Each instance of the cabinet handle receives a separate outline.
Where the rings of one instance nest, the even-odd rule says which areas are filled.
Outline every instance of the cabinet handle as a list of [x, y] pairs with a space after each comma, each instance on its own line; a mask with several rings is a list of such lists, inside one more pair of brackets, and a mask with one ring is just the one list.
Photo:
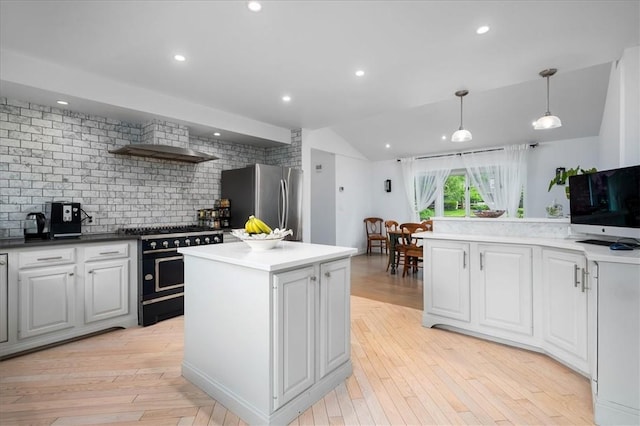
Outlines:
[[483, 254], [481, 251], [480, 256], [480, 270], [483, 270]]
[[574, 265], [574, 287], [577, 287], [579, 283], [578, 278], [578, 273], [579, 269], [580, 269], [578, 265]]
[[87, 272], [90, 274], [93, 274], [95, 272], [92, 270]]
[[330, 272], [325, 272], [324, 276], [328, 278], [331, 277], [331, 276]]
[[588, 288], [586, 284], [587, 277], [588, 273], [585, 268], [582, 268], [582, 282], [581, 291], [584, 293]]
[[99, 253], [100, 255], [104, 255], [117, 254], [121, 252], [118, 251], [111, 251], [107, 252], [103, 252]]
[[53, 257], [37, 258], [37, 261], [44, 261], [55, 260], [62, 259], [62, 256], [55, 256]]
[[463, 253], [463, 269], [466, 269], [466, 260], [467, 254], [465, 250]]
[[4, 260], [0, 260], [0, 266], [2, 266], [6, 265], [6, 262]]
[[67, 275], [72, 276], [74, 275], [74, 273], [70, 273]]
[[311, 276], [310, 279], [312, 281], [316, 281], [317, 279], [317, 277], [315, 276]]

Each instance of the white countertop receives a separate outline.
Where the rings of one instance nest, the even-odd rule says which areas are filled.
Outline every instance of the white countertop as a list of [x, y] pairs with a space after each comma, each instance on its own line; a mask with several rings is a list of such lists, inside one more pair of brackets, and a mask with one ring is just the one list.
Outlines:
[[303, 243], [301, 242], [281, 241], [274, 249], [263, 251], [255, 251], [243, 242], [236, 242], [180, 248], [177, 251], [186, 256], [191, 256], [267, 271], [276, 271], [309, 264], [350, 256], [358, 253], [356, 248]]
[[580, 240], [590, 239], [589, 237], [581, 236], [575, 236], [564, 238], [546, 238], [520, 237], [493, 235], [476, 235], [454, 234], [447, 234], [435, 232], [420, 232], [412, 235], [417, 238], [459, 241], [516, 244], [531, 245], [583, 252], [589, 260], [618, 263], [636, 264], [640, 265], [640, 250], [624, 251], [619, 251], [611, 250], [606, 246], [602, 246], [576, 242]]

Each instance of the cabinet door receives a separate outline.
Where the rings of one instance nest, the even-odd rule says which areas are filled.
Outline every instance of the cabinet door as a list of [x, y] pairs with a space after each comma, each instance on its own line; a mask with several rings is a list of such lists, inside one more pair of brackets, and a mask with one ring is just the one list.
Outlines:
[[350, 259], [344, 259], [320, 265], [319, 312], [319, 372], [321, 378], [350, 359]]
[[479, 325], [486, 326], [532, 335], [532, 269], [531, 264], [532, 248], [509, 245], [481, 244], [478, 246], [480, 271], [479, 278]]
[[74, 327], [75, 297], [75, 265], [40, 268], [19, 272], [19, 324], [18, 337], [22, 339], [68, 328]]
[[128, 259], [117, 259], [119, 260], [90, 262], [85, 264], [85, 322], [88, 323], [128, 314], [129, 310], [129, 263]]
[[546, 348], [551, 354], [583, 371], [588, 371], [587, 358], [587, 293], [583, 290], [582, 283], [586, 270], [586, 259], [582, 254], [549, 250], [543, 250], [543, 304], [544, 308], [543, 333]]
[[469, 244], [449, 241], [427, 241], [426, 246], [424, 273], [425, 280], [424, 299], [424, 305], [427, 313], [469, 322], [470, 318], [470, 299], [469, 284], [470, 280], [469, 265]]
[[8, 257], [6, 254], [1, 254], [0, 257], [0, 342], [6, 342], [8, 339], [8, 265], [7, 261]]
[[[640, 409], [640, 334], [637, 329], [640, 322], [640, 286], [638, 282], [640, 275], [640, 265], [600, 262], [598, 275], [599, 287], [597, 305], [597, 325], [598, 337], [597, 352], [598, 356], [597, 369], [597, 380], [598, 400], [607, 404], [618, 406], [624, 410], [596, 410], [597, 415], [596, 420], [597, 424], [638, 424]], [[635, 417], [629, 414], [635, 412]], [[615, 417], [616, 412], [620, 417]]]
[[283, 405], [308, 388], [314, 383], [315, 375], [314, 367], [315, 363], [315, 331], [316, 273], [314, 267], [308, 267], [277, 274], [273, 276], [274, 291], [274, 410]]

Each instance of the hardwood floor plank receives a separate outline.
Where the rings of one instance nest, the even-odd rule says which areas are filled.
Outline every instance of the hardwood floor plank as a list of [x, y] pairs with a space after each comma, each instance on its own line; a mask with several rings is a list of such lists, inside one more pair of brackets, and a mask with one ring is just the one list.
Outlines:
[[352, 401], [349, 396], [348, 391], [345, 384], [340, 384], [334, 389], [336, 393], [336, 397], [340, 408], [343, 420], [346, 425], [358, 425], [358, 418], [355, 411]]

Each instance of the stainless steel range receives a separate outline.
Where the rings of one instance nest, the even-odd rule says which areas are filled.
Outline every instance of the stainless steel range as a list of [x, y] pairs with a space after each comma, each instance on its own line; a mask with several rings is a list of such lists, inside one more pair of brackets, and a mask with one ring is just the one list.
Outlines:
[[209, 228], [194, 226], [173, 226], [171, 227], [132, 228], [120, 229], [120, 233], [139, 236], [138, 246], [139, 250], [138, 321], [140, 325], [147, 326], [172, 317], [184, 314], [184, 266], [182, 254], [177, 252], [177, 248], [198, 245], [218, 244], [223, 242], [223, 233]]

